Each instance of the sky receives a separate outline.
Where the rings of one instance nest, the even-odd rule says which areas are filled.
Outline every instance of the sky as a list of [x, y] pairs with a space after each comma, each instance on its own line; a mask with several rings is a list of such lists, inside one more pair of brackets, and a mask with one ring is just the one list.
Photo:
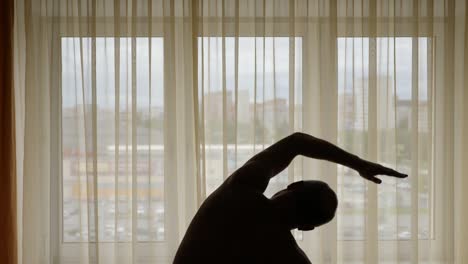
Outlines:
[[[278, 98], [287, 98], [289, 82], [289, 37], [271, 38], [240, 37], [239, 44], [238, 89], [248, 89], [252, 102], [255, 76], [255, 65], [257, 65], [257, 87], [263, 87], [263, 72], [265, 72], [265, 99], [273, 98], [273, 77], [275, 78], [276, 94]], [[80, 38], [62, 38], [62, 89], [63, 107], [69, 107], [82, 102], [83, 92], [81, 80], [87, 80], [84, 91], [88, 99], [90, 92], [91, 38], [83, 38], [80, 44]], [[149, 89], [149, 38], [137, 38], [135, 51], [136, 67], [137, 105], [144, 107], [150, 105], [163, 106], [163, 38], [151, 38], [151, 97]], [[397, 93], [400, 99], [411, 99], [412, 38], [378, 38], [377, 43], [377, 67], [379, 76], [388, 76], [396, 81]], [[338, 56], [338, 77], [339, 92], [352, 92], [353, 80], [368, 79], [369, 38], [339, 38], [337, 42]], [[114, 64], [115, 42], [114, 38], [96, 38], [96, 84], [97, 102], [100, 107], [113, 109], [115, 98], [115, 68]], [[203, 47], [204, 90], [214, 91], [222, 89], [222, 39], [218, 37], [210, 37], [199, 41], [199, 57]], [[120, 43], [120, 93], [121, 107], [127, 105], [125, 101], [131, 97], [132, 51], [130, 38], [121, 38]], [[226, 85], [228, 90], [232, 90], [235, 83], [235, 39], [227, 37], [225, 41], [226, 71]], [[427, 86], [427, 42], [422, 37], [419, 41], [419, 85], [423, 88]], [[302, 57], [302, 38], [296, 38], [295, 51], [296, 57]], [[302, 70], [301, 60], [296, 60], [296, 76], [301, 76]], [[420, 89], [420, 98], [426, 98], [427, 94], [425, 89]], [[396, 58], [396, 72], [392, 69]], [[395, 44], [397, 53], [393, 54]], [[84, 71], [85, 79], [80, 75]]]

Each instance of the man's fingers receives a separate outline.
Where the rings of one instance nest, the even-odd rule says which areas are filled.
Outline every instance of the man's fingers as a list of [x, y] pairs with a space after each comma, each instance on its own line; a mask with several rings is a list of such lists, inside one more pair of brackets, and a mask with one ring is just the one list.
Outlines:
[[404, 174], [390, 168], [384, 167], [384, 174], [389, 176], [393, 176], [399, 178], [405, 178], [409, 176], [406, 174]]
[[370, 179], [370, 180], [377, 184], [383, 183], [382, 182], [382, 180], [378, 178], [374, 177], [373, 177], [371, 178]]

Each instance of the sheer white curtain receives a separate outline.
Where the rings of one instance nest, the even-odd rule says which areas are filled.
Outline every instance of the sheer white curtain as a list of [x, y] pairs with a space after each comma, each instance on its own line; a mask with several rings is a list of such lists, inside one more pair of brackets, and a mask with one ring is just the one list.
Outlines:
[[252, 155], [293, 131], [302, 131], [328, 140], [364, 158], [383, 163], [408, 173], [410, 177], [404, 180], [387, 179], [379, 186], [363, 180], [352, 171], [330, 163], [297, 158], [290, 167], [270, 182], [267, 196], [298, 179], [318, 179], [328, 182], [338, 194], [340, 203], [335, 220], [311, 233], [295, 232], [296, 240], [314, 263], [467, 263], [468, 228], [463, 223], [468, 215], [465, 172], [468, 153], [468, 81], [468, 39], [465, 1], [459, 0], [366, 1], [350, 0], [254, 0], [143, 1], [17, 0], [15, 12], [15, 64], [17, 129], [19, 249], [20, 263], [170, 263], [179, 242], [199, 205], [224, 179]]

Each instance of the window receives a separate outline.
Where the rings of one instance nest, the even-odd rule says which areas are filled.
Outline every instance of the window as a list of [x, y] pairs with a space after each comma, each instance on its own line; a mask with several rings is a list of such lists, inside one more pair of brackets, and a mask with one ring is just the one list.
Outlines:
[[[93, 240], [93, 226], [88, 226], [88, 219], [97, 211], [99, 219], [99, 240], [104, 242], [131, 241], [132, 229], [136, 228], [137, 241], [165, 241], [164, 175], [164, 140], [163, 38], [119, 38], [107, 37], [93, 38], [63, 37], [61, 41], [62, 49], [62, 107], [61, 112], [62, 134], [62, 242], [85, 242]], [[370, 111], [374, 111], [378, 119], [378, 156], [381, 162], [386, 162], [408, 172], [415, 169], [419, 172], [417, 186], [409, 179], [396, 181], [388, 180], [378, 188], [379, 239], [384, 240], [403, 240], [411, 238], [411, 217], [415, 188], [417, 188], [418, 238], [426, 239], [432, 238], [432, 129], [431, 124], [432, 40], [428, 38], [392, 38], [340, 37], [337, 41], [338, 121], [338, 144], [346, 149], [359, 154], [367, 152], [368, 122]], [[289, 37], [238, 37], [238, 55], [236, 59], [236, 38], [230, 37], [223, 37], [201, 37], [198, 41], [199, 109], [204, 121], [200, 124], [204, 143], [202, 168], [206, 173], [206, 196], [222, 183], [225, 164], [228, 175], [253, 155], [289, 133], [291, 127], [301, 131], [302, 107], [303, 38], [296, 37], [294, 43], [294, 57], [291, 64], [291, 43]], [[338, 240], [365, 240], [366, 184], [349, 169], [338, 166], [338, 192], [340, 203], [338, 222]], [[302, 164], [296, 161], [292, 167], [271, 180], [266, 195], [270, 196], [288, 185], [291, 170], [296, 181], [302, 178]], [[369, 109], [369, 63], [376, 63], [377, 109]], [[90, 181], [87, 175], [96, 165], [98, 203], [89, 205], [88, 193]], [[96, 147], [96, 164], [86, 159]], [[98, 126], [94, 137], [87, 127], [94, 123]], [[414, 132], [420, 140], [417, 145], [411, 140]], [[94, 97], [96, 105], [84, 104]], [[135, 185], [131, 181], [133, 173], [137, 174]], [[94, 51], [96, 55], [94, 65], [91, 55]], [[118, 55], [119, 69], [114, 66]], [[289, 78], [294, 75], [293, 88]], [[417, 117], [417, 129], [413, 129], [415, 121]], [[228, 147], [223, 151], [224, 141]], [[94, 122], [92, 111], [96, 111]], [[368, 56], [375, 50], [375, 56]], [[132, 94], [134, 84], [136, 93]], [[416, 166], [413, 157], [417, 157]]]
[[[88, 225], [88, 217], [93, 217], [96, 210], [99, 218], [98, 235], [100, 241], [107, 242], [114, 241], [123, 242], [131, 240], [132, 230], [132, 214], [137, 220], [136, 232], [138, 241], [163, 241], [165, 237], [164, 222], [164, 161], [163, 68], [163, 38], [125, 38], [99, 37], [95, 38], [63, 37], [61, 41], [62, 53], [62, 107], [61, 111], [62, 135], [62, 242], [85, 242], [94, 240], [94, 225]], [[93, 172], [93, 165], [97, 174], [97, 204], [90, 204], [89, 184], [94, 184], [88, 174]], [[94, 147], [97, 151], [95, 164], [88, 158]], [[132, 189], [132, 176], [136, 173], [136, 188]], [[96, 125], [96, 136], [91, 134], [93, 121]], [[118, 56], [120, 61], [118, 70], [114, 63]], [[136, 93], [132, 94], [132, 85], [136, 85]], [[95, 78], [95, 92], [93, 95], [93, 78]], [[95, 51], [95, 65], [91, 58]], [[95, 110], [90, 103], [95, 100]], [[134, 146], [136, 155], [131, 151]]]
[[[380, 240], [411, 240], [411, 211], [418, 213], [418, 239], [427, 239], [432, 237], [432, 159], [431, 94], [432, 84], [432, 39], [424, 37], [417, 38], [403, 37], [390, 38], [382, 37], [372, 39], [365, 37], [342, 37], [337, 40], [338, 56], [338, 77], [339, 97], [338, 142], [344, 148], [356, 153], [366, 153], [368, 146], [368, 128], [369, 113], [373, 112], [377, 119], [378, 140], [376, 148], [379, 162], [388, 163], [392, 168], [396, 164], [398, 169], [410, 173], [417, 170], [417, 175], [401, 180], [385, 179], [384, 183], [378, 187], [378, 232]], [[350, 169], [339, 166], [338, 191], [340, 199], [340, 214], [338, 220], [338, 235], [340, 240], [365, 240], [366, 183], [360, 177], [348, 177], [354, 174]], [[377, 106], [372, 110], [368, 104], [370, 81], [369, 63], [375, 63], [376, 87], [375, 99]], [[415, 132], [420, 141], [415, 143], [412, 138]], [[375, 51], [376, 55], [370, 58], [369, 53]], [[416, 182], [412, 177], [418, 177]], [[417, 197], [418, 201], [411, 201]], [[412, 207], [417, 204], [417, 208]]]

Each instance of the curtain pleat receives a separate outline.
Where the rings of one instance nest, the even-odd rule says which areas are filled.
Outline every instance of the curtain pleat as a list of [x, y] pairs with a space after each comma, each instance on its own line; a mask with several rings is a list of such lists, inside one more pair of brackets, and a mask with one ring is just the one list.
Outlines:
[[15, 264], [18, 262], [17, 255], [17, 216], [17, 195], [16, 162], [15, 119], [14, 62], [14, 18], [15, 6], [14, 1], [4, 1], [0, 6], [0, 24], [0, 34], [4, 37], [0, 49], [0, 88], [0, 117], [2, 121], [2, 128], [0, 134], [0, 149], [2, 150], [0, 156], [0, 165], [2, 169], [0, 176], [0, 210], [2, 211], [0, 235], [2, 239], [0, 243], [0, 258], [4, 263]]

